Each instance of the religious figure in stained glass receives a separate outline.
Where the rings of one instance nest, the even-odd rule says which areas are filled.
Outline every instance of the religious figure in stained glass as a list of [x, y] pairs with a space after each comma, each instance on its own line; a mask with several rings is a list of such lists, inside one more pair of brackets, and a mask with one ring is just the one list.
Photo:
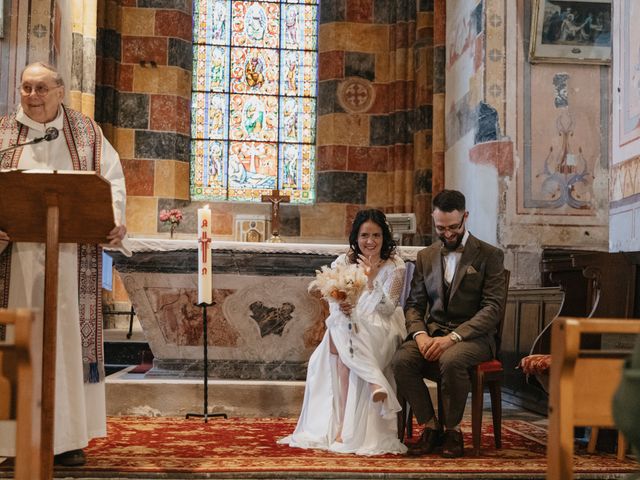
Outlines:
[[246, 168], [235, 153], [230, 156], [229, 169], [229, 179], [232, 186], [243, 186], [247, 180], [248, 176]]
[[212, 186], [216, 183], [222, 183], [223, 166], [223, 150], [221, 146], [218, 142], [212, 142], [211, 145], [209, 159], [209, 166], [208, 185]]
[[249, 160], [249, 169], [246, 165], [247, 161], [241, 149], [236, 153], [230, 154], [229, 171], [229, 178], [231, 186], [239, 188], [256, 188], [271, 189], [275, 186], [274, 178], [270, 176], [255, 170], [255, 154], [259, 154], [259, 151], [253, 152], [253, 161]]
[[246, 131], [249, 136], [250, 137], [254, 136], [262, 130], [264, 118], [264, 108], [259, 101], [252, 99], [246, 103], [244, 111], [244, 117], [243, 124]]
[[297, 123], [298, 119], [297, 112], [297, 102], [293, 99], [287, 99], [285, 106], [284, 115], [285, 139], [287, 140], [296, 141], [298, 136], [297, 131]]
[[224, 3], [220, 2], [216, 2], [214, 10], [214, 16], [212, 24], [212, 36], [213, 40], [219, 41], [225, 39], [226, 21], [226, 12]]
[[289, 196], [292, 203], [312, 203], [315, 198], [316, 125], [318, 0], [194, 0], [192, 116], [191, 131], [191, 198], [195, 200], [223, 200], [260, 202], [261, 196], [277, 189]]
[[297, 171], [298, 153], [297, 148], [293, 145], [287, 145], [285, 148], [284, 170], [283, 175], [283, 187], [293, 187], [297, 186]]
[[224, 68], [225, 60], [223, 56], [223, 51], [216, 49], [213, 54], [211, 62], [211, 85], [214, 89], [218, 88], [222, 86], [224, 81]]
[[257, 57], [252, 57], [246, 62], [245, 69], [245, 76], [246, 82], [249, 87], [255, 87], [260, 88], [264, 83], [264, 62], [261, 58], [256, 56]]
[[287, 47], [296, 47], [298, 40], [298, 13], [295, 6], [289, 6], [286, 11], [285, 38]]
[[223, 99], [219, 96], [215, 96], [211, 98], [210, 121], [210, 131], [212, 135], [217, 136], [222, 134], [224, 125], [224, 108]]
[[254, 4], [249, 7], [245, 16], [245, 33], [248, 38], [256, 42], [260, 41], [263, 39], [265, 32], [267, 20], [265, 11], [261, 6]]
[[293, 55], [288, 55], [286, 65], [286, 77], [287, 93], [292, 95], [296, 95], [297, 91], [297, 58]]

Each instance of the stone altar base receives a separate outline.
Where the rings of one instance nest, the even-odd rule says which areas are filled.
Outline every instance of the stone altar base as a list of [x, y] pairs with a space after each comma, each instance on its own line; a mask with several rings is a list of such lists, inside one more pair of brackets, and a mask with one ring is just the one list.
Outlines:
[[[208, 371], [209, 377], [214, 379], [245, 380], [257, 379], [274, 380], [300, 380], [306, 378], [307, 362], [301, 361], [286, 361], [230, 360], [219, 359], [208, 361]], [[171, 359], [153, 359], [153, 368], [146, 373], [145, 377], [162, 379], [173, 378], [195, 379], [203, 377], [204, 372], [203, 360]]]
[[[166, 416], [182, 416], [188, 413], [203, 413], [203, 380], [189, 379], [167, 379], [147, 378], [142, 374], [132, 374], [128, 373], [134, 366], [108, 376], [106, 380], [106, 395], [107, 415]], [[227, 380], [209, 379], [208, 384], [208, 399], [209, 413], [225, 413], [229, 416], [250, 417], [298, 417], [301, 408], [304, 394], [305, 381]], [[435, 383], [426, 380], [433, 403], [437, 406], [437, 388]], [[491, 405], [487, 400], [484, 405]]]
[[[130, 367], [124, 370], [108, 376], [106, 380], [106, 395], [107, 415], [182, 416], [191, 413], [203, 413], [204, 380], [188, 379], [168, 379], [144, 378], [144, 374], [129, 374], [128, 371], [135, 367]], [[304, 393], [304, 381], [220, 380], [209, 379], [208, 384], [208, 399], [209, 413], [225, 413], [230, 416], [251, 417], [295, 417], [299, 415]]]
[[[207, 308], [209, 376], [216, 379], [240, 379], [301, 381], [306, 378], [306, 362], [324, 333], [324, 320], [328, 315], [326, 303], [308, 294], [307, 287], [321, 267], [330, 264], [339, 254], [347, 252], [348, 245], [280, 244], [212, 242], [213, 306]], [[197, 244], [195, 240], [132, 239], [130, 247], [134, 255], [128, 258], [116, 252], [110, 252], [154, 356], [153, 368], [145, 375], [150, 378], [201, 378], [203, 354], [202, 310], [197, 306]], [[414, 260], [421, 247], [402, 247], [399, 254], [407, 261]]]

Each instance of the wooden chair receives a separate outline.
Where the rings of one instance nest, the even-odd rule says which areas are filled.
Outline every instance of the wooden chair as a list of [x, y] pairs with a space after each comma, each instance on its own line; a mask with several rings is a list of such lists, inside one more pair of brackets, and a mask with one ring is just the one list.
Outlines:
[[[567, 298], [567, 293], [566, 291], [557, 314], [543, 329], [536, 337], [531, 347], [529, 354], [521, 359], [519, 365], [522, 369], [524, 374], [529, 375], [534, 375], [537, 381], [547, 393], [548, 391], [551, 357], [550, 351], [551, 347], [551, 334], [554, 323], [558, 318], [575, 315], [565, 311], [565, 305]], [[602, 291], [599, 279], [596, 275], [590, 274], [588, 277], [590, 280], [588, 289], [590, 294], [589, 296], [591, 303], [590, 310], [586, 318], [592, 318], [600, 306], [600, 300], [602, 297]]]
[[[14, 325], [15, 339], [13, 344], [0, 343], [0, 366], [5, 358], [5, 353], [11, 351], [15, 354], [15, 375], [17, 387], [15, 424], [16, 436], [16, 453], [14, 475], [15, 480], [36, 480], [40, 478], [40, 453], [39, 428], [34, 428], [34, 420], [32, 416], [33, 395], [34, 391], [33, 369], [31, 358], [31, 331], [35, 316], [33, 312], [27, 309], [8, 310], [0, 308], [0, 325]], [[9, 412], [9, 405], [0, 405], [0, 410]]]
[[[480, 363], [471, 371], [472, 391], [472, 427], [473, 455], [480, 455], [483, 406], [483, 395], [485, 386], [489, 388], [491, 402], [494, 442], [496, 450], [501, 448], [502, 402], [501, 388], [504, 371], [501, 361], [497, 358], [489, 361]], [[500, 313], [500, 320], [495, 339], [497, 355], [499, 354], [506, 309], [506, 303], [510, 278], [510, 271], [505, 269], [504, 273], [505, 281], [505, 296], [502, 303], [502, 309]]]
[[[554, 323], [551, 338], [551, 353], [552, 357], [551, 368], [549, 410], [549, 437], [547, 449], [547, 480], [573, 480], [574, 426], [590, 426], [598, 428], [615, 428], [612, 411], [612, 402], [613, 396], [620, 382], [624, 360], [630, 352], [595, 350], [584, 349], [581, 345], [581, 334], [640, 334], [640, 320], [620, 319], [590, 319], [566, 317], [559, 317]], [[626, 449], [626, 443], [620, 434], [618, 458], [623, 457]]]
[[[501, 388], [504, 370], [501, 362], [497, 357], [489, 361], [481, 363], [470, 369], [472, 404], [472, 429], [473, 455], [480, 455], [484, 388], [488, 387], [490, 393], [494, 434], [494, 443], [497, 450], [501, 448], [502, 401]], [[408, 436], [412, 436], [412, 411], [407, 402], [403, 401], [403, 410], [400, 414], [398, 424], [399, 436], [402, 441], [404, 436], [405, 428]], [[505, 287], [505, 296], [502, 303], [502, 308], [499, 314], [499, 323], [496, 333], [496, 352], [499, 353], [506, 309], [506, 303], [510, 278], [510, 271], [505, 269], [504, 273]], [[438, 414], [442, 423], [442, 408], [440, 383], [437, 384]]]

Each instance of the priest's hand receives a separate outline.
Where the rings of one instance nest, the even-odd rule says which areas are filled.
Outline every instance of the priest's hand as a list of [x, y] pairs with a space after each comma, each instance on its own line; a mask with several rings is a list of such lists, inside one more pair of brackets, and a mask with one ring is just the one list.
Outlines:
[[107, 236], [110, 245], [119, 245], [124, 238], [126, 234], [127, 230], [125, 225], [120, 225], [112, 229]]

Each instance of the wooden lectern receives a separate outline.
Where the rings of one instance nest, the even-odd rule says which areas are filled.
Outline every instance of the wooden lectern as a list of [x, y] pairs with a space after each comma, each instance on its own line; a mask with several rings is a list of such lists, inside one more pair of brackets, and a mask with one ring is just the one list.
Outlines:
[[51, 480], [53, 473], [53, 448], [55, 385], [59, 243], [79, 243], [98, 244], [107, 243], [107, 235], [115, 226], [110, 182], [94, 172], [86, 171], [56, 171], [12, 170], [0, 172], [0, 230], [5, 231], [14, 242], [30, 242], [45, 243], [44, 329], [43, 334], [42, 394], [41, 413], [41, 442], [40, 475], [34, 479]]

